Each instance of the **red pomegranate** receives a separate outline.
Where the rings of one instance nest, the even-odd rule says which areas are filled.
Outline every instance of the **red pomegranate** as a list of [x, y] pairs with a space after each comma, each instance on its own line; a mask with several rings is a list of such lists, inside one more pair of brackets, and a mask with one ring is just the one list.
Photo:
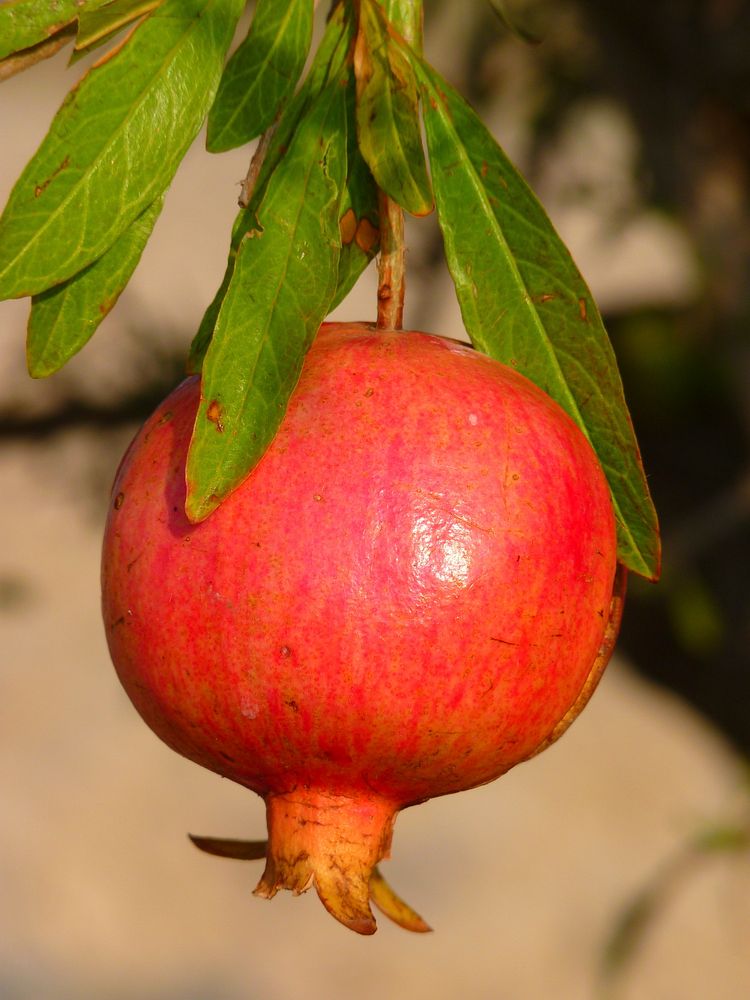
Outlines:
[[267, 804], [269, 847], [206, 841], [204, 848], [236, 856], [267, 855], [258, 893], [269, 898], [281, 887], [301, 892], [313, 884], [329, 912], [361, 934], [375, 931], [370, 899], [405, 927], [427, 929], [422, 920], [392, 893], [375, 866], [388, 854], [395, 815], [406, 806], [491, 781], [555, 740], [586, 703], [610, 654], [619, 622], [623, 588], [616, 580], [615, 524], [606, 481], [587, 439], [556, 403], [518, 373], [463, 345], [420, 333], [331, 324], [320, 328], [278, 434], [257, 467], [211, 517], [196, 526], [185, 517], [185, 461], [200, 396], [199, 380], [189, 378], [171, 394], [146, 423], [127, 451], [115, 480], [103, 551], [103, 612], [111, 654], [123, 686], [150, 728], [177, 752], [259, 793]]

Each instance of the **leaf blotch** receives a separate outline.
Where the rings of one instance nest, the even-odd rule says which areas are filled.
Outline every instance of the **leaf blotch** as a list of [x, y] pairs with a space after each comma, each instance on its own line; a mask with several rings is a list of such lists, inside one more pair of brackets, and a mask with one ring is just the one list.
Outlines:
[[66, 156], [59, 166], [51, 173], [49, 177], [40, 184], [37, 184], [34, 189], [34, 197], [39, 198], [44, 192], [53, 180], [64, 170], [70, 165], [70, 161], [69, 156]]
[[363, 218], [358, 223], [355, 236], [355, 241], [360, 250], [368, 254], [370, 254], [379, 241], [380, 235], [379, 229], [374, 226], [367, 218]]
[[217, 400], [212, 400], [207, 409], [207, 419], [215, 425], [216, 429], [219, 433], [223, 433], [224, 429], [221, 406]]
[[358, 226], [357, 219], [354, 211], [351, 207], [343, 216], [340, 221], [340, 229], [342, 245], [346, 246], [350, 245], [355, 238]]

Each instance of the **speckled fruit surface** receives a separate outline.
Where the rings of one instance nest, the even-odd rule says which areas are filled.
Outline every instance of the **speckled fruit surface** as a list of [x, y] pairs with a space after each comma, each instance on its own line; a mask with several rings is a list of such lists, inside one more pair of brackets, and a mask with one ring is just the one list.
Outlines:
[[199, 380], [187, 380], [168, 397], [142, 428], [123, 459], [114, 486], [103, 551], [103, 615], [112, 658], [125, 689], [148, 725], [177, 752], [265, 796], [271, 840], [259, 893], [270, 896], [280, 887], [301, 891], [314, 883], [329, 911], [357, 931], [373, 931], [368, 895], [373, 866], [388, 853], [393, 816], [404, 806], [492, 780], [554, 739], [603, 666], [601, 650], [612, 630], [616, 560], [615, 525], [606, 482], [589, 444], [562, 410], [524, 377], [463, 345], [422, 333], [378, 331], [368, 325], [326, 325], [318, 333], [275, 441], [250, 476], [206, 521], [194, 526], [185, 518], [185, 459], [199, 400]]

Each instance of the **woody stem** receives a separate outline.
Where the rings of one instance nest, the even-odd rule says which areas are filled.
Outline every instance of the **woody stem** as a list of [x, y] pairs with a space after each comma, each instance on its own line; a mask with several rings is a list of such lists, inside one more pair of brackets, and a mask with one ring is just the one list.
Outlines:
[[378, 306], [377, 327], [383, 329], [402, 329], [403, 323], [405, 288], [405, 263], [404, 218], [403, 209], [380, 189], [378, 193], [380, 225], [380, 250], [378, 280]]

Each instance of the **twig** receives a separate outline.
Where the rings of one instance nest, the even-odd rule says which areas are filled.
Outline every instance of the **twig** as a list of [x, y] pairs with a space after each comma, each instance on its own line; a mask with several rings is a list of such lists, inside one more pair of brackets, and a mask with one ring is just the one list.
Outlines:
[[241, 208], [247, 208], [252, 197], [260, 171], [278, 123], [278, 116], [276, 121], [264, 132], [259, 141], [253, 154], [247, 174], [243, 182], [238, 202]]
[[77, 21], [63, 28], [54, 35], [35, 45], [7, 57], [0, 62], [0, 82], [1, 82], [43, 60], [54, 56], [60, 49], [74, 38], [77, 30]]

